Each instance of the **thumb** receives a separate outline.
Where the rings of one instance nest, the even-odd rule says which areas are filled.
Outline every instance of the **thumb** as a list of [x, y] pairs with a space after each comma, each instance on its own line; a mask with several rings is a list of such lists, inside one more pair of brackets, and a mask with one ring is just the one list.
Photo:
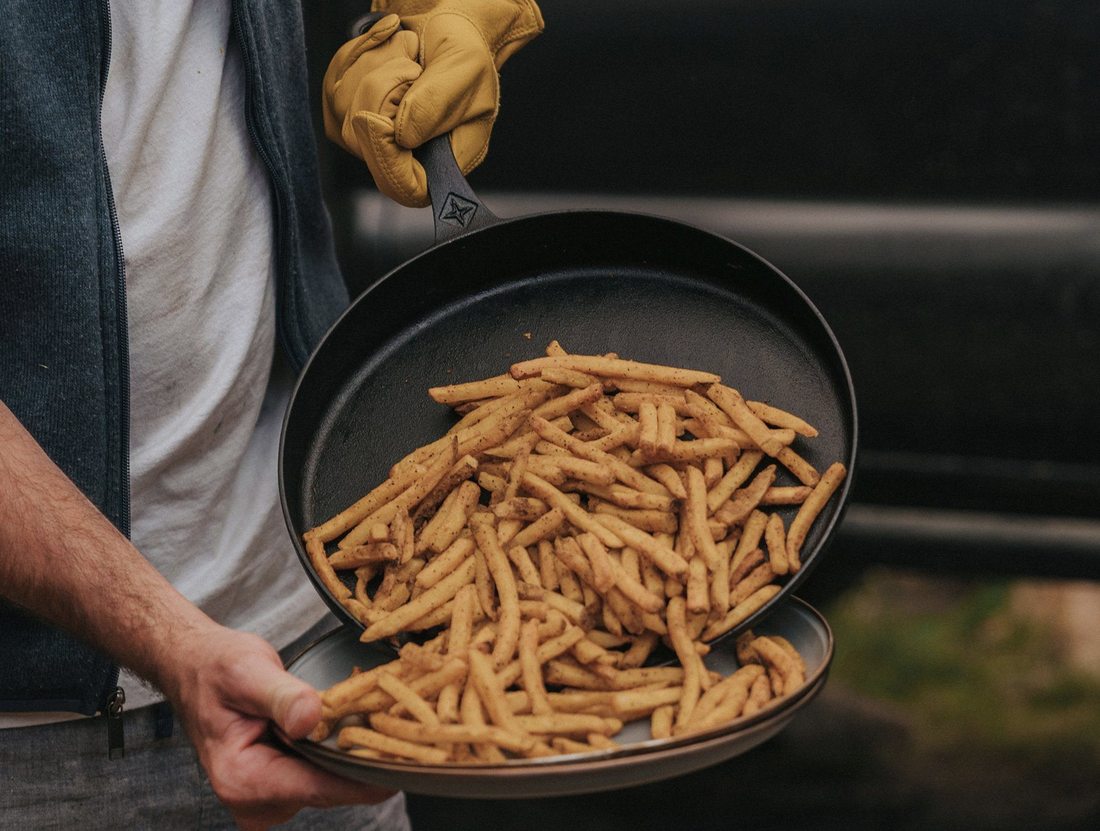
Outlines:
[[352, 126], [360, 147], [364, 148], [362, 155], [379, 189], [386, 195], [401, 204], [411, 207], [422, 207], [429, 204], [426, 175], [422, 166], [415, 160], [411, 151], [399, 146], [395, 139], [394, 125], [391, 120], [371, 112], [360, 112], [352, 117]]
[[322, 712], [321, 696], [308, 684], [285, 671], [276, 657], [269, 661], [265, 656], [250, 656], [251, 660], [240, 661], [232, 675], [238, 682], [235, 693], [230, 689], [230, 697], [239, 700], [238, 707], [255, 715], [273, 721], [290, 737], [296, 739], [306, 736], [320, 720]]
[[269, 716], [291, 739], [304, 738], [319, 723], [322, 712], [321, 698], [317, 692], [310, 686], [288, 674], [282, 673], [283, 677], [274, 683], [269, 692], [270, 711]]

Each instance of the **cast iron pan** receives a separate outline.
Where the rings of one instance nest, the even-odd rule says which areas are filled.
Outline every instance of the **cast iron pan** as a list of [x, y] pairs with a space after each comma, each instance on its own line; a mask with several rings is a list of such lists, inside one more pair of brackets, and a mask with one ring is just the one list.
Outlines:
[[[540, 356], [554, 338], [570, 352], [596, 354], [614, 351], [624, 358], [714, 371], [746, 397], [791, 410], [819, 428], [819, 438], [797, 440], [796, 449], [821, 472], [833, 461], [844, 461], [850, 474], [815, 524], [803, 548], [803, 567], [776, 598], [735, 631], [746, 629], [795, 589], [815, 567], [847, 501], [857, 444], [857, 413], [851, 377], [840, 347], [822, 316], [790, 279], [746, 248], [713, 234], [664, 218], [608, 211], [561, 212], [501, 220], [486, 210], [460, 173], [445, 136], [428, 143], [419, 155], [428, 173], [437, 244], [382, 277], [358, 297], [324, 337], [300, 376], [284, 421], [280, 452], [280, 491], [285, 518], [302, 563], [321, 596], [340, 618], [362, 628], [327, 591], [314, 573], [301, 540], [302, 533], [348, 506], [385, 479], [390, 466], [410, 451], [442, 435], [457, 419], [448, 408], [432, 402], [427, 388], [500, 374], [514, 361]], [[780, 465], [778, 484], [797, 484]], [[784, 509], [787, 524], [795, 510]]]

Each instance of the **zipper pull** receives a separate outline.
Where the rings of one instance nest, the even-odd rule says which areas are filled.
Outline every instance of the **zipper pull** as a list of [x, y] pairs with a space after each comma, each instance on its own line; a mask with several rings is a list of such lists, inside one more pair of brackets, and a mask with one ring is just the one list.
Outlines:
[[107, 700], [106, 712], [108, 747], [108, 755], [111, 760], [122, 758], [125, 754], [124, 739], [123, 706], [125, 702], [125, 693], [121, 687], [116, 687]]

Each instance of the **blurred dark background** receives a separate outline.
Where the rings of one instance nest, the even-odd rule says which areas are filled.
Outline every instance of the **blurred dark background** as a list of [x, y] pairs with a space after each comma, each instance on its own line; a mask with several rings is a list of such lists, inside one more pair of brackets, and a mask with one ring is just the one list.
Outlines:
[[[829, 319], [850, 362], [860, 405], [862, 447], [853, 508], [843, 529], [846, 555], [986, 570], [991, 564], [1025, 573], [1072, 575], [1100, 570], [1097, 529], [1074, 521], [1100, 515], [1100, 444], [1090, 440], [1100, 405], [1100, 98], [1100, 4], [1083, 0], [927, 2], [828, 0], [690, 0], [680, 3], [547, 1], [547, 31], [503, 67], [502, 108], [487, 161], [469, 178], [491, 208], [503, 215], [592, 206], [656, 213], [706, 227], [749, 246], [793, 277]], [[431, 243], [430, 216], [383, 201], [359, 161], [322, 141], [323, 174], [352, 294]], [[315, 83], [364, 3], [306, 3]]]
[[[1100, 253], [1100, 5], [1094, 0], [800, 0], [684, 0], [680, 2], [543, 0], [547, 31], [504, 65], [501, 109], [487, 160], [469, 179], [491, 209], [504, 216], [581, 207], [639, 211], [678, 218], [739, 241], [774, 263], [806, 291], [832, 325], [850, 363], [860, 407], [860, 451], [851, 506], [825, 561], [815, 572], [807, 595], [847, 622], [853, 600], [885, 590], [968, 603], [1013, 580], [1094, 581], [1100, 574]], [[999, 794], [971, 794], [989, 810], [954, 814], [931, 780], [903, 762], [912, 751], [909, 715], [855, 690], [858, 680], [841, 679], [779, 739], [722, 769], [623, 794], [521, 805], [413, 799], [419, 827], [549, 827], [567, 820], [574, 829], [613, 828], [619, 814], [634, 827], [728, 827], [750, 819], [759, 827], [949, 827], [951, 815], [973, 827], [1085, 828], [1100, 818], [1096, 779], [1069, 788], [1063, 768], [1021, 772], [1020, 781], [1058, 780], [1078, 801], [1028, 817], [1008, 811], [1011, 776]], [[432, 242], [430, 215], [392, 205], [377, 194], [363, 164], [321, 140], [323, 177], [347, 279], [353, 295]], [[313, 87], [366, 2], [305, 0]], [[788, 791], [746, 798], [735, 784], [747, 776], [785, 779]], [[1092, 736], [1072, 770], [1100, 773], [1100, 745]], [[898, 573], [932, 581], [898, 588]], [[1005, 589], [999, 613], [1018, 609]], [[860, 644], [857, 620], [847, 639]]]

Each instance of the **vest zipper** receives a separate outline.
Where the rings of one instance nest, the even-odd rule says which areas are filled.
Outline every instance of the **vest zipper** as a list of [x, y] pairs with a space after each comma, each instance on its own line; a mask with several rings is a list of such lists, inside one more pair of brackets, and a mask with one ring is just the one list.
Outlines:
[[[129, 450], [130, 428], [130, 380], [125, 272], [121, 232], [111, 184], [102, 130], [102, 110], [112, 49], [112, 34], [110, 0], [100, 0], [103, 47], [101, 55], [101, 66], [98, 123], [100, 157], [115, 253], [116, 339], [118, 354], [119, 458], [119, 504], [117, 508], [118, 529], [129, 539], [130, 533], [130, 463]], [[124, 735], [122, 712], [126, 694], [118, 684], [120, 669], [116, 664], [112, 669], [107, 686], [109, 692], [101, 709], [107, 721], [109, 759], [115, 759], [124, 755]]]
[[125, 693], [121, 687], [116, 686], [107, 700], [105, 715], [107, 724], [108, 744], [108, 757], [112, 760], [125, 757], [124, 736], [123, 707], [125, 703]]

